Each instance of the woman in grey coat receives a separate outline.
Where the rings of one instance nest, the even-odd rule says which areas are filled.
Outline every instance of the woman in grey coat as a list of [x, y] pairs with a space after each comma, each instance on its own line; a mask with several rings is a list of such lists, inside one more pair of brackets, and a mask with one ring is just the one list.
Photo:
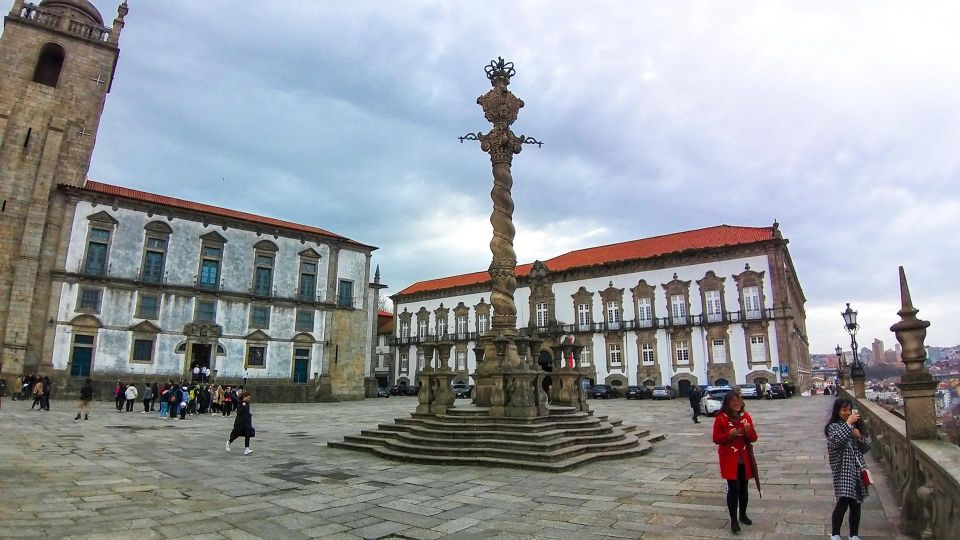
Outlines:
[[836, 505], [832, 514], [832, 532], [831, 540], [840, 540], [840, 531], [844, 516], [849, 508], [850, 540], [859, 540], [858, 534], [862, 503], [869, 490], [862, 480], [862, 471], [865, 466], [863, 454], [870, 450], [871, 445], [865, 434], [858, 411], [853, 409], [853, 403], [846, 399], [837, 399], [834, 403], [830, 419], [824, 428], [833, 482]]

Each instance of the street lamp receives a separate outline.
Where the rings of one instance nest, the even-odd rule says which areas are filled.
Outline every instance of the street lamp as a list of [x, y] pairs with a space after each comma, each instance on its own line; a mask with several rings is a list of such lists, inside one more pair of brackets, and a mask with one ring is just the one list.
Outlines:
[[865, 375], [862, 362], [859, 360], [858, 347], [856, 340], [856, 333], [859, 328], [857, 321], [857, 312], [851, 308], [849, 303], [846, 303], [846, 310], [841, 313], [845, 323], [845, 328], [851, 337], [851, 347], [853, 355], [853, 359], [851, 365], [851, 379], [863, 379]]

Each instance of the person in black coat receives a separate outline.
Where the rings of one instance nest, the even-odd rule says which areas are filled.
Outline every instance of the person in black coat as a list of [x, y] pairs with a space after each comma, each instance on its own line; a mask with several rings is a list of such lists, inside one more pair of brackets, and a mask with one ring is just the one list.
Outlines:
[[245, 440], [245, 446], [244, 455], [248, 455], [252, 453], [250, 446], [250, 439], [255, 436], [255, 431], [252, 422], [252, 417], [250, 409], [250, 404], [252, 400], [252, 395], [248, 392], [242, 392], [238, 400], [237, 413], [232, 431], [228, 440], [225, 446], [227, 452], [231, 451], [230, 444], [236, 439], [242, 436]]
[[700, 413], [700, 405], [702, 397], [702, 394], [699, 388], [695, 386], [690, 388], [688, 396], [689, 398], [690, 405], [693, 410], [692, 420], [696, 423], [700, 423], [698, 417]]

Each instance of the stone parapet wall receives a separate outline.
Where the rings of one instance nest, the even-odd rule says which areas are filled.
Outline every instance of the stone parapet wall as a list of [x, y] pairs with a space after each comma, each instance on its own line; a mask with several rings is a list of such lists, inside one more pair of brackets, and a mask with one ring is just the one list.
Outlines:
[[908, 533], [923, 538], [948, 539], [960, 538], [960, 448], [949, 442], [934, 440], [911, 440], [907, 438], [906, 421], [867, 399], [857, 400], [848, 390], [842, 390], [840, 396], [856, 402], [873, 442], [872, 454], [883, 464], [886, 475], [896, 488], [903, 521]]

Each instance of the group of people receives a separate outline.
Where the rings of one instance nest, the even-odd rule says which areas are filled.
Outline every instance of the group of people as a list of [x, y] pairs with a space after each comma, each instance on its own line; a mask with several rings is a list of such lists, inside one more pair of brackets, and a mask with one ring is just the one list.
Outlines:
[[171, 380], [161, 385], [157, 383], [142, 383], [142, 390], [138, 390], [137, 385], [132, 383], [128, 384], [118, 381], [114, 388], [115, 407], [117, 411], [132, 412], [138, 399], [142, 401], [143, 409], [140, 414], [155, 412], [159, 401], [159, 418], [185, 419], [187, 415], [219, 414], [229, 416], [240, 407], [243, 386], [234, 387], [182, 381], [178, 384]]
[[[849, 540], [858, 540], [862, 504], [868, 493], [869, 482], [865, 480], [865, 467], [864, 454], [870, 450], [871, 444], [858, 412], [849, 399], [837, 398], [834, 403], [824, 430], [833, 483], [835, 506], [831, 516], [831, 540], [841, 540], [840, 533], [845, 516], [849, 512]], [[755, 425], [738, 390], [734, 389], [725, 395], [720, 411], [715, 418], [712, 437], [718, 448], [720, 476], [728, 482], [726, 499], [730, 520], [731, 533], [738, 534], [741, 530], [741, 525], [753, 525], [747, 514], [749, 498], [749, 481], [757, 475], [757, 465], [752, 448], [758, 437]]]
[[50, 411], [50, 396], [52, 392], [53, 385], [48, 376], [44, 376], [36, 375], [31, 372], [18, 378], [18, 392], [13, 395], [12, 400], [25, 400], [32, 396], [33, 400], [31, 410], [39, 406], [40, 411]]

